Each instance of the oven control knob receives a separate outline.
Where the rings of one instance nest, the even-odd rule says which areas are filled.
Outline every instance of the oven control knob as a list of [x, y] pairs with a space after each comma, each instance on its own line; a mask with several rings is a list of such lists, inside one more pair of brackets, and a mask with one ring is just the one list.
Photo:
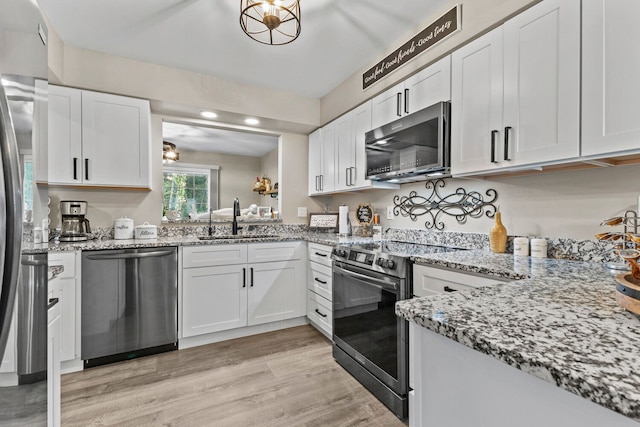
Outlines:
[[396, 265], [395, 261], [391, 260], [388, 260], [387, 265], [388, 268], [392, 270], [395, 269]]
[[341, 250], [337, 250], [337, 254], [338, 256], [343, 258], [347, 255], [345, 250], [339, 249]]
[[379, 258], [376, 260], [376, 264], [379, 266], [383, 266], [383, 264], [385, 260], [381, 258]]

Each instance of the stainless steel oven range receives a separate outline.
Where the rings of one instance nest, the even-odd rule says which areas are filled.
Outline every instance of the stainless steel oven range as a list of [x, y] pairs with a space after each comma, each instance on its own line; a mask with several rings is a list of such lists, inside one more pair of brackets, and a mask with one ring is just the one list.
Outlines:
[[412, 297], [411, 266], [409, 257], [457, 249], [437, 246], [419, 245], [392, 241], [358, 245], [346, 245], [337, 247], [332, 251], [333, 267], [333, 355], [336, 361], [360, 382], [401, 419], [408, 417], [408, 322], [395, 316], [395, 302]]

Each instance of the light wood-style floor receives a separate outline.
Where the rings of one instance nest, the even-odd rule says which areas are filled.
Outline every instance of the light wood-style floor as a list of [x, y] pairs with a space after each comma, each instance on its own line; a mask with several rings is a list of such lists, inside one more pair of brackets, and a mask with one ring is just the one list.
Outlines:
[[62, 426], [235, 426], [332, 426], [406, 426], [400, 420], [333, 360], [330, 342], [312, 327], [307, 325], [294, 328], [104, 366], [62, 376]]

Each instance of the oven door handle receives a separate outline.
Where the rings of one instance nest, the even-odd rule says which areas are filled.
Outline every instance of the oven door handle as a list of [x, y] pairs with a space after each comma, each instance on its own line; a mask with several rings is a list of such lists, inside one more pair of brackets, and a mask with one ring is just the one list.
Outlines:
[[382, 280], [378, 279], [362, 274], [339, 268], [340, 273], [350, 277], [368, 285], [381, 289], [392, 289], [397, 292], [398, 287], [396, 283], [392, 283]]

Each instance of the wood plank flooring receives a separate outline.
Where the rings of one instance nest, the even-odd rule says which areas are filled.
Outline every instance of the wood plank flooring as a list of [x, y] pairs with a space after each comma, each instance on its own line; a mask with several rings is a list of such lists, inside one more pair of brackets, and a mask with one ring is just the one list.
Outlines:
[[330, 342], [312, 327], [306, 325], [288, 329], [94, 368], [62, 376], [62, 426], [69, 426], [274, 426], [364, 426], [405, 427], [402, 422], [332, 359]]

